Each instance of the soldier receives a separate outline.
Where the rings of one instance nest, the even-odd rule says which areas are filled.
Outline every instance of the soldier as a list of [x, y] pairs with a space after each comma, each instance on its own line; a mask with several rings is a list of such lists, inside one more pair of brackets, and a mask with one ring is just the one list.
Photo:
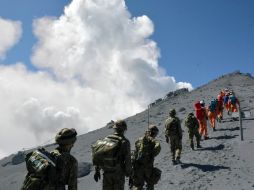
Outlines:
[[[24, 183], [21, 189], [24, 190], [65, 190], [66, 185], [68, 186], [68, 190], [77, 190], [77, 179], [78, 163], [76, 159], [70, 154], [70, 152], [76, 140], [77, 133], [75, 129], [64, 128], [58, 132], [55, 138], [56, 142], [59, 146], [56, 149], [49, 153], [44, 149], [39, 149], [36, 151], [29, 153], [26, 159], [27, 161], [27, 169], [31, 168], [30, 162], [35, 162], [36, 166], [37, 165], [41, 164], [40, 170], [44, 166], [45, 162], [40, 164], [41, 155], [50, 162], [54, 162], [54, 167], [49, 167], [45, 170], [45, 174], [33, 172], [28, 172], [25, 179]], [[35, 154], [39, 152], [39, 154]]]
[[172, 164], [175, 165], [182, 162], [180, 162], [180, 161], [182, 146], [182, 131], [180, 121], [178, 117], [176, 117], [176, 113], [175, 109], [173, 109], [169, 112], [169, 116], [171, 116], [166, 120], [165, 125], [165, 132], [166, 142], [168, 143], [170, 142], [171, 151], [172, 159]]
[[117, 120], [112, 128], [115, 130], [115, 133], [105, 138], [110, 139], [116, 139], [120, 141], [120, 147], [116, 153], [116, 158], [113, 166], [111, 165], [109, 166], [105, 164], [105, 163], [100, 166], [99, 165], [95, 166], [95, 170], [94, 178], [96, 182], [100, 179], [100, 170], [103, 170], [103, 190], [124, 190], [125, 178], [125, 176], [128, 177], [131, 175], [132, 171], [131, 161], [130, 144], [129, 140], [124, 136], [124, 134], [127, 129], [127, 125], [125, 121], [123, 120]]
[[[78, 163], [75, 157], [70, 154], [70, 152], [75, 143], [77, 134], [76, 130], [72, 128], [73, 129], [64, 128], [58, 132], [55, 138], [56, 142], [59, 146], [54, 150], [50, 153], [53, 155], [57, 156], [57, 169], [59, 185], [61, 185], [62, 189], [65, 190], [65, 185], [69, 186], [68, 187], [68, 190], [77, 190], [77, 179], [78, 167]], [[53, 188], [48, 188], [51, 189]]]
[[160, 143], [159, 141], [155, 139], [159, 131], [159, 129], [154, 125], [150, 125], [144, 136], [139, 138], [135, 143], [135, 149], [134, 154], [132, 160], [134, 170], [133, 181], [133, 190], [142, 190], [145, 182], [146, 182], [147, 186], [146, 190], [154, 190], [154, 185], [159, 181], [155, 180], [160, 178], [160, 176], [160, 172], [158, 174], [159, 176], [155, 176], [157, 175], [155, 171], [160, 171], [159, 169], [154, 169], [154, 159], [160, 152], [161, 148]]
[[199, 131], [199, 125], [198, 121], [194, 115], [193, 113], [189, 113], [185, 121], [185, 125], [188, 129], [190, 144], [191, 149], [194, 150], [194, 144], [193, 140], [194, 136], [196, 137], [197, 147], [197, 148], [201, 148], [200, 143], [201, 136], [200, 135], [198, 129]]

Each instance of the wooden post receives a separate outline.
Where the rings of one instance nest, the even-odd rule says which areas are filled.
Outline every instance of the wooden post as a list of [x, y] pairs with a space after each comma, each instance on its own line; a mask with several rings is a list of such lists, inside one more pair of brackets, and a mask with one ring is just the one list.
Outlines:
[[149, 110], [150, 106], [148, 104], [148, 128], [149, 126], [149, 119], [150, 115]]
[[240, 129], [240, 133], [241, 141], [243, 141], [243, 134], [242, 121], [242, 114], [240, 104], [239, 105], [239, 121]]

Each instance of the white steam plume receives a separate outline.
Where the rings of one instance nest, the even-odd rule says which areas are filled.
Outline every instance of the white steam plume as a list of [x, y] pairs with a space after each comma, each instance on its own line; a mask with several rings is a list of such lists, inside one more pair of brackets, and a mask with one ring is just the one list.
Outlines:
[[0, 59], [4, 59], [7, 51], [8, 50], [14, 45], [18, 42], [22, 34], [22, 29], [21, 22], [17, 21], [7, 20], [9, 19], [4, 19], [0, 17]]
[[[80, 134], [104, 126], [108, 121], [127, 117], [143, 110], [153, 100], [163, 96], [169, 91], [184, 87], [192, 88], [191, 84], [182, 82], [177, 83], [174, 78], [166, 75], [163, 69], [159, 67], [158, 62], [160, 54], [156, 43], [149, 38], [154, 30], [152, 21], [146, 16], [132, 18], [128, 11], [123, 0], [73, 0], [71, 4], [65, 8], [64, 14], [58, 18], [45, 17], [34, 21], [34, 32], [39, 42], [35, 45], [32, 57], [32, 63], [40, 70], [36, 72], [28, 71], [22, 63], [6, 67], [0, 67], [0, 103], [5, 106], [0, 107], [0, 120], [3, 121], [4, 131], [0, 135], [0, 143], [4, 151], [8, 152], [36, 145], [54, 137], [55, 133], [62, 127], [75, 127]], [[5, 143], [10, 136], [14, 138], [15, 142]]]

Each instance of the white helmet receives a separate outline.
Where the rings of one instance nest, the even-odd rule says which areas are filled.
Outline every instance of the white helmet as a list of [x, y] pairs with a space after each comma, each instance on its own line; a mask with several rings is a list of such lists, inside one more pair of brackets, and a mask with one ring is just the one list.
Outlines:
[[205, 107], [203, 106], [205, 106], [205, 101], [203, 100], [200, 101], [201, 106]]

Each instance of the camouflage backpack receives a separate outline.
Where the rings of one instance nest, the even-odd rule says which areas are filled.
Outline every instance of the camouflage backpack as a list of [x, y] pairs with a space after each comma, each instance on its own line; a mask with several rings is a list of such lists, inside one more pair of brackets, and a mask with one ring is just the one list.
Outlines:
[[178, 133], [178, 128], [180, 121], [178, 118], [170, 118], [166, 121], [165, 130], [165, 134], [168, 136], [174, 136], [176, 135], [177, 137]]
[[150, 139], [145, 137], [142, 137], [138, 139], [135, 144], [135, 149], [134, 154], [132, 159], [134, 162], [138, 162], [144, 164], [150, 160], [151, 158], [151, 154], [153, 147], [154, 149], [154, 144]]
[[28, 174], [27, 174], [21, 190], [43, 190], [45, 186], [51, 183], [53, 183], [57, 179], [56, 174], [56, 158], [53, 158], [49, 152], [42, 148], [31, 152], [26, 155], [26, 165], [28, 172]]
[[105, 170], [114, 170], [116, 166], [120, 161], [119, 158], [119, 154], [123, 138], [119, 136], [115, 135], [110, 135], [102, 139], [97, 140], [91, 147], [92, 149], [92, 159], [93, 165], [98, 166]]
[[150, 182], [153, 184], [157, 184], [159, 181], [160, 180], [162, 171], [159, 169], [155, 167], [153, 167], [152, 173], [150, 177]]
[[185, 121], [185, 126], [189, 129], [191, 129], [197, 127], [196, 125], [198, 124], [196, 119], [195, 116], [188, 116], [186, 120]]

